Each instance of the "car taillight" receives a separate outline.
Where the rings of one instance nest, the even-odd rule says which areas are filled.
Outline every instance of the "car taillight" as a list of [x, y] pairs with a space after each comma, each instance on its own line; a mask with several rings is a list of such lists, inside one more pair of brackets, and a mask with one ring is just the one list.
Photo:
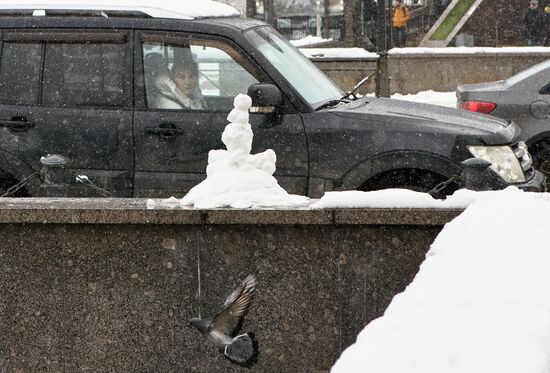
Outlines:
[[491, 102], [473, 101], [464, 101], [459, 104], [459, 109], [462, 109], [480, 113], [487, 114], [491, 113], [496, 107], [496, 104]]

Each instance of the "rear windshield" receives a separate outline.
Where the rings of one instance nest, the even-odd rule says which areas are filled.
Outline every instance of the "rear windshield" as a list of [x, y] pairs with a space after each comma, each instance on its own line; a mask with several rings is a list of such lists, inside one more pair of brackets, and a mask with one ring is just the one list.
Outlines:
[[[550, 69], [550, 59], [522, 71], [515, 75], [507, 79], [506, 82], [509, 86], [513, 86], [547, 69]], [[545, 84], [548, 82], [544, 82]]]

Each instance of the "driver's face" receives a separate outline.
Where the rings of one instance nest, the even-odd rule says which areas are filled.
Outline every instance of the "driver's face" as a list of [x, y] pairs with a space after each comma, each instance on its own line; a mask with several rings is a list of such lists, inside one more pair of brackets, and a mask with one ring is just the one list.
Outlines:
[[174, 75], [174, 80], [179, 90], [186, 95], [192, 94], [196, 88], [198, 84], [198, 77], [194, 71], [188, 71], [177, 71]]

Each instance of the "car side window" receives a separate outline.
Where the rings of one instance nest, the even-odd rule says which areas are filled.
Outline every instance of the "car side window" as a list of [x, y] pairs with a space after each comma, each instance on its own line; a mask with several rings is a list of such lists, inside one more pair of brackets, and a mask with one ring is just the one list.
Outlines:
[[203, 39], [191, 37], [181, 37], [168, 40], [144, 41], [142, 45], [145, 86], [145, 95], [148, 109], [161, 109], [203, 111], [230, 111], [233, 107], [233, 99], [239, 93], [247, 93], [248, 88], [251, 84], [258, 83], [261, 79], [261, 74], [241, 55], [233, 48], [227, 44], [218, 40]]
[[124, 98], [125, 62], [125, 44], [91, 43], [80, 44], [76, 43], [46, 43], [43, 84], [43, 103], [49, 105], [70, 106], [99, 106], [104, 107], [121, 106]]
[[2, 58], [0, 62], [0, 103], [20, 105], [21, 104], [37, 104], [39, 99], [39, 94], [40, 86], [39, 84], [42, 54], [42, 46], [38, 43], [23, 43], [5, 42], [2, 49]]

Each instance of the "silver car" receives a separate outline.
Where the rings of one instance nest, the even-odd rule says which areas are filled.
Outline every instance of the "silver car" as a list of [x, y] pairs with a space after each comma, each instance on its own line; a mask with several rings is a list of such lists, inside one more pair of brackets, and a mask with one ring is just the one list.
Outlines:
[[475, 84], [465, 84], [456, 88], [457, 104], [459, 108], [503, 118], [514, 122], [521, 127], [522, 131], [520, 138], [527, 143], [535, 168], [550, 176], [550, 60], [533, 66], [505, 80]]

